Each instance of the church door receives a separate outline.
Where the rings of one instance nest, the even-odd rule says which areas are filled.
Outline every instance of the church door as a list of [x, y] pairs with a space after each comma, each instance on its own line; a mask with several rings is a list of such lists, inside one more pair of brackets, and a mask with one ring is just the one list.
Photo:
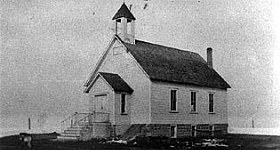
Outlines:
[[101, 94], [103, 95], [95, 95], [95, 101], [96, 99], [95, 104], [96, 104], [95, 107], [95, 111], [98, 112], [106, 112], [108, 111], [107, 96], [106, 94]]

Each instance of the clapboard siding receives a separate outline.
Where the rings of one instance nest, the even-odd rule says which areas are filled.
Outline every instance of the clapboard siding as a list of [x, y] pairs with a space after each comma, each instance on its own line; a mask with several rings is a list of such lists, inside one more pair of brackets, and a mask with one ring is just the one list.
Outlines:
[[[118, 41], [115, 41], [115, 42], [109, 51], [105, 59], [101, 65], [98, 71], [99, 72], [106, 72], [118, 74], [134, 91], [130, 96], [129, 100], [130, 106], [130, 116], [131, 124], [149, 123], [150, 119], [150, 81], [148, 78], [141, 69], [140, 67], [134, 59], [125, 49]], [[114, 53], [114, 47], [118, 47], [118, 51]]]
[[115, 131], [116, 135], [120, 135], [124, 133], [130, 126], [131, 118], [131, 97], [130, 95], [126, 95], [126, 114], [121, 114], [121, 106], [120, 101], [121, 101], [120, 97], [120, 93], [116, 93], [115, 96], [115, 110], [114, 112], [115, 116], [114, 116], [116, 121], [115, 122], [113, 125], [115, 125]]
[[[214, 89], [209, 88], [197, 87], [185, 85], [167, 83], [159, 82], [152, 82], [151, 89], [151, 120], [152, 124], [208, 124], [227, 123], [227, 109], [226, 94], [226, 90]], [[172, 89], [177, 89], [177, 107], [178, 113], [170, 113], [170, 94]], [[197, 91], [197, 114], [192, 114], [190, 110], [190, 103], [191, 91]], [[210, 92], [214, 94], [214, 110], [215, 114], [209, 114], [208, 109], [209, 102], [208, 95]]]
[[131, 108], [130, 110], [131, 103], [130, 105], [131, 101], [130, 95], [126, 95], [126, 114], [121, 114], [121, 105], [120, 100], [121, 102], [121, 97], [120, 93], [116, 93], [115, 96], [115, 116], [116, 124], [122, 124], [120, 125], [130, 124]]

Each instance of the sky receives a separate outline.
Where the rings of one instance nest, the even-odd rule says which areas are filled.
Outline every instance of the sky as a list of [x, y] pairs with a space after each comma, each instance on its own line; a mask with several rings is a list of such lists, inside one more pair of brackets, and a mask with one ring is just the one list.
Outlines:
[[[57, 130], [60, 126], [60, 121], [75, 112], [88, 112], [88, 99], [83, 86], [113, 36], [113, 23], [112, 18], [122, 4], [123, 0], [52, 0], [48, 1], [40, 0], [1, 0], [1, 66], [0, 125], [1, 129], [7, 131], [27, 128], [27, 119], [31, 118], [33, 127], [44, 130]], [[125, 0], [128, 6], [132, 3], [132, 12], [136, 18], [136, 38], [153, 43], [174, 47], [199, 53], [206, 60], [206, 47], [213, 47], [213, 65], [217, 72], [233, 87], [228, 90], [228, 110], [230, 127], [236, 127], [249, 128], [253, 119], [256, 128], [280, 128], [280, 77], [279, 60], [280, 42], [279, 3], [272, 0], [163, 0]]]

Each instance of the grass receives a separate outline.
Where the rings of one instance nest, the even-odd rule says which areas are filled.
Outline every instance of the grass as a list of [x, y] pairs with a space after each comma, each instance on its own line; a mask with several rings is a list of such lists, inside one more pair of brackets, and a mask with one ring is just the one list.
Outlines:
[[227, 139], [229, 146], [230, 149], [233, 149], [237, 147], [240, 145], [242, 149], [247, 150], [280, 150], [280, 136], [259, 135], [253, 135], [235, 134], [229, 134], [227, 137]]
[[[189, 149], [185, 147], [181, 148], [160, 147], [158, 143], [150, 143], [145, 146], [130, 146], [122, 144], [112, 143], [106, 143], [99, 140], [81, 141], [69, 141], [65, 142], [59, 141], [54, 140], [56, 136], [55, 133], [47, 134], [39, 134], [33, 135], [33, 140], [32, 144], [33, 146], [32, 150], [141, 150], [148, 149], [152, 150], [163, 149]], [[280, 149], [280, 136], [253, 135], [230, 134], [225, 137], [226, 143], [229, 145], [228, 150], [238, 150], [242, 149], [243, 150], [275, 150]], [[11, 136], [7, 136], [0, 139], [0, 150], [11, 150], [28, 149], [25, 147], [23, 147], [21, 142], [18, 138], [18, 135]], [[201, 149], [200, 147], [196, 149]], [[210, 148], [204, 148], [209, 149]]]

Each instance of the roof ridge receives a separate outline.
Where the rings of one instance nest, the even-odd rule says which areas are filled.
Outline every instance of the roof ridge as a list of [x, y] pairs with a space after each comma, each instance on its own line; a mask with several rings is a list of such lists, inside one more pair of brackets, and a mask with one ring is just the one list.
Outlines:
[[215, 88], [225, 89], [230, 88], [229, 84], [217, 73], [215, 69], [209, 67], [206, 61], [199, 53], [181, 49], [148, 42], [136, 39], [135, 44], [133, 44], [122, 42], [123, 44], [132, 55], [147, 74], [150, 78], [167, 82], [175, 82], [189, 84], [194, 84], [200, 86]]
[[[184, 50], [182, 49], [169, 46], [157, 44], [145, 41], [137, 39], [135, 39], [135, 43], [136, 41], [145, 43], [155, 45], [153, 46], [158, 46], [166, 48], [168, 48], [180, 51], [184, 52], [188, 52], [196, 54], [200, 54], [199, 53], [191, 51], [192, 50]], [[125, 43], [128, 44], [130, 43]]]
[[[183, 58], [187, 61], [194, 62], [199, 62], [206, 63], [206, 61], [203, 57], [202, 58], [198, 52], [194, 52], [190, 50], [185, 50], [181, 49], [168, 46], [157, 44], [141, 40], [137, 39], [135, 39], [135, 44], [127, 43], [123, 41], [121, 41], [124, 45], [125, 46], [127, 45], [125, 44], [132, 46], [138, 45], [137, 44], [137, 42], [140, 42], [146, 44], [150, 46], [153, 46], [163, 48], [158, 50], [163, 51], [162, 49], [167, 49], [167, 51], [177, 51], [179, 53], [184, 53], [186, 54], [187, 52], [189, 56], [190, 54], [190, 57], [199, 57], [202, 59], [200, 60], [193, 60], [195, 59], [191, 60]], [[128, 50], [129, 52], [129, 49], [127, 46]]]
[[111, 74], [118, 75], [118, 74], [106, 72], [99, 72], [97, 73], [104, 74], [102, 73], [107, 74]]

